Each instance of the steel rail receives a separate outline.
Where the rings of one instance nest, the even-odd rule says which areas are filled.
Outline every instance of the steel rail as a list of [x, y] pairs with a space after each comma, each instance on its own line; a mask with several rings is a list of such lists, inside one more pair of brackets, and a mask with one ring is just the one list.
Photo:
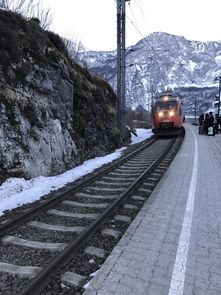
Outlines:
[[41, 203], [38, 207], [29, 209], [24, 213], [13, 219], [8, 221], [1, 225], [0, 226], [0, 235], [2, 235], [9, 231], [13, 230], [14, 228], [19, 226], [25, 223], [27, 220], [36, 216], [41, 212], [56, 204], [61, 201], [65, 199], [71, 194], [73, 194], [77, 192], [86, 186], [90, 184], [110, 171], [121, 165], [123, 163], [142, 151], [154, 143], [158, 138], [159, 137], [155, 137], [155, 138], [151, 140], [146, 144], [137, 150], [131, 153], [120, 160], [114, 163], [113, 164], [94, 175], [93, 175], [87, 179], [82, 181], [71, 188], [68, 188], [64, 191], [53, 198], [45, 201]]
[[80, 233], [78, 237], [72, 242], [56, 257], [54, 261], [50, 264], [33, 279], [30, 282], [19, 295], [39, 295], [43, 290], [50, 282], [52, 276], [58, 273], [58, 269], [66, 265], [74, 255], [80, 246], [88, 240], [93, 234], [107, 219], [119, 206], [122, 202], [134, 193], [134, 192], [147, 176], [149, 174], [154, 170], [159, 163], [166, 155], [169, 151], [177, 138], [173, 138], [164, 152], [162, 152], [158, 158], [136, 179], [124, 193], [120, 194], [118, 198], [93, 222], [84, 230]]

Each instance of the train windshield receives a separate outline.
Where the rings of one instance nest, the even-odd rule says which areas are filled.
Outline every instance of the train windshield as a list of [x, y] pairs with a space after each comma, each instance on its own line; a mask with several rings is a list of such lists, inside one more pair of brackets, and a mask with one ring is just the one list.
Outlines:
[[177, 107], [177, 102], [175, 101], [167, 101], [165, 102], [156, 102], [155, 107], [157, 112], [158, 111], [165, 110], [169, 110], [176, 109]]

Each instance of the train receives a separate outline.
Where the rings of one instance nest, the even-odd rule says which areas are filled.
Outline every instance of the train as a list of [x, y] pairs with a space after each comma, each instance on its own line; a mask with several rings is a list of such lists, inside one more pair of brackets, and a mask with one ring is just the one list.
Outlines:
[[183, 129], [183, 124], [184, 118], [182, 110], [182, 100], [180, 96], [174, 92], [163, 92], [157, 94], [152, 100], [152, 130], [154, 134], [161, 135], [178, 135]]

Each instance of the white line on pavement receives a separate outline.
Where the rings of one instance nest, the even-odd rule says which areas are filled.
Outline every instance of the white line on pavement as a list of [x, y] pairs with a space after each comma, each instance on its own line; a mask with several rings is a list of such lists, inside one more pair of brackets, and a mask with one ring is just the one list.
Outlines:
[[194, 158], [192, 174], [187, 203], [185, 211], [183, 223], [179, 241], [173, 272], [169, 290], [168, 295], [182, 295], [184, 290], [184, 286], [186, 270], [187, 261], [189, 245], [191, 233], [192, 219], [193, 215], [194, 203], [196, 188], [197, 177], [198, 161], [198, 145], [196, 136], [193, 130], [189, 127], [192, 131], [194, 138], [195, 147], [194, 154]]

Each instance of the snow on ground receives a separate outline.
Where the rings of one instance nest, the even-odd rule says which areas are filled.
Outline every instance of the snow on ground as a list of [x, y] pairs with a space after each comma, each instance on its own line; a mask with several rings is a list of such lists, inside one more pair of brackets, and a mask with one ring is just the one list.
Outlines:
[[[10, 210], [25, 204], [38, 200], [42, 196], [60, 188], [66, 185], [67, 183], [72, 182], [84, 175], [90, 173], [104, 164], [111, 162], [121, 156], [122, 152], [127, 147], [123, 147], [110, 154], [103, 157], [99, 157], [85, 161], [82, 165], [78, 166], [59, 175], [50, 177], [45, 177], [41, 176], [28, 180], [23, 179], [25, 178], [10, 178], [5, 181], [0, 187], [0, 216], [3, 215], [4, 210]], [[152, 136], [152, 129], [136, 129], [137, 137], [132, 134], [131, 140], [133, 144], [140, 142]]]

